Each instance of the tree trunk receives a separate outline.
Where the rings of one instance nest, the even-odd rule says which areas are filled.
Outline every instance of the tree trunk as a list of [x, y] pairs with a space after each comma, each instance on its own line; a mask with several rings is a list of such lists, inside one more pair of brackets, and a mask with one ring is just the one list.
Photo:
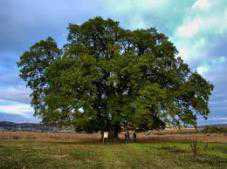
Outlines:
[[101, 141], [103, 141], [104, 135], [104, 131], [101, 131]]
[[113, 128], [113, 133], [112, 137], [113, 135], [113, 140], [116, 141], [120, 140], [119, 139], [120, 126], [118, 125], [114, 125]]

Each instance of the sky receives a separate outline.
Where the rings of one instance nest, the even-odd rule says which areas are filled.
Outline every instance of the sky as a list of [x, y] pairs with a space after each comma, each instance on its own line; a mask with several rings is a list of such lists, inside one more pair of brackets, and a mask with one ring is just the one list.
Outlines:
[[67, 32], [67, 27], [69, 23], [75, 23], [80, 24], [91, 18], [98, 16], [105, 18], [111, 18], [120, 21], [120, 25], [125, 28], [132, 29], [155, 27], [161, 32], [165, 33], [176, 46], [179, 52], [179, 56], [183, 58], [186, 63], [188, 63], [193, 71], [197, 71], [215, 86], [214, 90], [211, 97], [209, 105], [211, 112], [207, 121], [199, 119], [199, 124], [206, 124], [227, 123], [227, 87], [226, 89], [227, 80], [227, 0], [66, 0], [41, 0], [37, 1], [25, 0], [0, 0], [0, 114], [6, 114], [24, 117], [29, 122], [37, 122], [38, 120], [33, 117], [33, 110], [30, 105], [30, 99], [29, 95], [30, 91], [22, 80], [18, 76], [19, 72], [16, 64], [21, 54], [37, 41], [52, 36], [57, 41], [59, 46], [62, 46], [66, 40]]

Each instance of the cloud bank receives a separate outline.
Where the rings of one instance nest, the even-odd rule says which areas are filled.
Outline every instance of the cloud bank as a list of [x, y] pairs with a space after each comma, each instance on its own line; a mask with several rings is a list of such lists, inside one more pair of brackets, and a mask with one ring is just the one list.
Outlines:
[[23, 51], [36, 42], [49, 36], [53, 36], [61, 46], [64, 42], [67, 34], [66, 26], [70, 23], [81, 23], [94, 16], [101, 16], [105, 18], [112, 18], [120, 21], [121, 26], [126, 28], [133, 29], [155, 27], [160, 31], [168, 35], [177, 47], [180, 56], [189, 64], [191, 68], [204, 76], [216, 86], [210, 102], [211, 113], [210, 118], [212, 122], [226, 122], [227, 113], [226, 106], [227, 94], [225, 91], [227, 80], [227, 50], [226, 46], [227, 42], [227, 0], [184, 0], [182, 1], [176, 0], [85, 0], [81, 1], [77, 0], [48, 0], [31, 1], [29, 0], [2, 0], [0, 3], [0, 84], [0, 105], [0, 112], [17, 113], [25, 115], [32, 114], [33, 110], [29, 105], [30, 100], [29, 95], [30, 92], [19, 78], [16, 62]]

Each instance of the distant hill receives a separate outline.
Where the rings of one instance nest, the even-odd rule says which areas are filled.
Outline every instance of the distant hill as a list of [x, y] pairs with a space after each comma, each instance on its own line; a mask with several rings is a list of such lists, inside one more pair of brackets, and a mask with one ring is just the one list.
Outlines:
[[56, 129], [56, 127], [52, 127], [48, 126], [38, 123], [16, 123], [8, 121], [0, 121], [0, 130], [9, 131], [55, 131]]
[[202, 125], [197, 127], [200, 128], [204, 128], [208, 126], [213, 127], [226, 128], [227, 128], [227, 124], [212, 124], [208, 125]]
[[65, 127], [59, 128], [55, 126], [51, 125], [53, 126], [46, 125], [39, 123], [17, 123], [9, 121], [0, 121], [0, 131], [32, 131], [37, 132], [35, 131], [42, 132], [65, 132], [70, 133], [75, 131], [74, 127], [67, 126]]
[[16, 123], [39, 123], [39, 121], [33, 117], [27, 118], [29, 117], [25, 117], [21, 115], [10, 114], [4, 113], [0, 113], [0, 121], [8, 121]]

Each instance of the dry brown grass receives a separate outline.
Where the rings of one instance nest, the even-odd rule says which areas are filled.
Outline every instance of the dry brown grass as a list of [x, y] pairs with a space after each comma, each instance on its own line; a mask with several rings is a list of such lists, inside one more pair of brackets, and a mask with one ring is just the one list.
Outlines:
[[141, 135], [139, 136], [139, 140], [143, 141], [143, 142], [160, 141], [191, 141], [196, 139], [197, 140], [203, 142], [221, 143], [227, 143], [227, 136], [222, 134], [173, 134], [155, 135], [156, 134], [152, 135], [152, 134], [147, 136]]
[[[101, 137], [100, 133], [89, 134], [81, 133], [52, 133], [30, 132], [24, 132], [20, 131], [16, 132], [2, 131], [0, 133], [0, 140], [30, 140], [46, 142], [92, 142], [92, 143], [96, 142], [100, 142], [100, 137]], [[204, 142], [206, 142], [227, 143], [227, 135], [223, 134], [200, 134], [202, 133], [197, 134], [193, 129], [185, 129], [181, 130], [173, 130], [155, 131], [151, 133], [139, 133], [137, 137], [138, 142], [149, 142], [170, 141], [190, 141], [194, 139]], [[124, 133], [120, 133], [120, 137], [123, 141], [124, 137]]]
[[21, 131], [13, 132], [5, 131], [1, 131], [0, 134], [0, 140], [5, 140], [5, 139], [9, 140], [13, 139], [28, 140], [45, 141], [43, 142], [65, 141], [82, 142], [91, 141], [93, 142], [99, 140], [100, 136], [99, 134], [92, 134], [66, 133], [52, 133], [34, 132], [25, 132]]

